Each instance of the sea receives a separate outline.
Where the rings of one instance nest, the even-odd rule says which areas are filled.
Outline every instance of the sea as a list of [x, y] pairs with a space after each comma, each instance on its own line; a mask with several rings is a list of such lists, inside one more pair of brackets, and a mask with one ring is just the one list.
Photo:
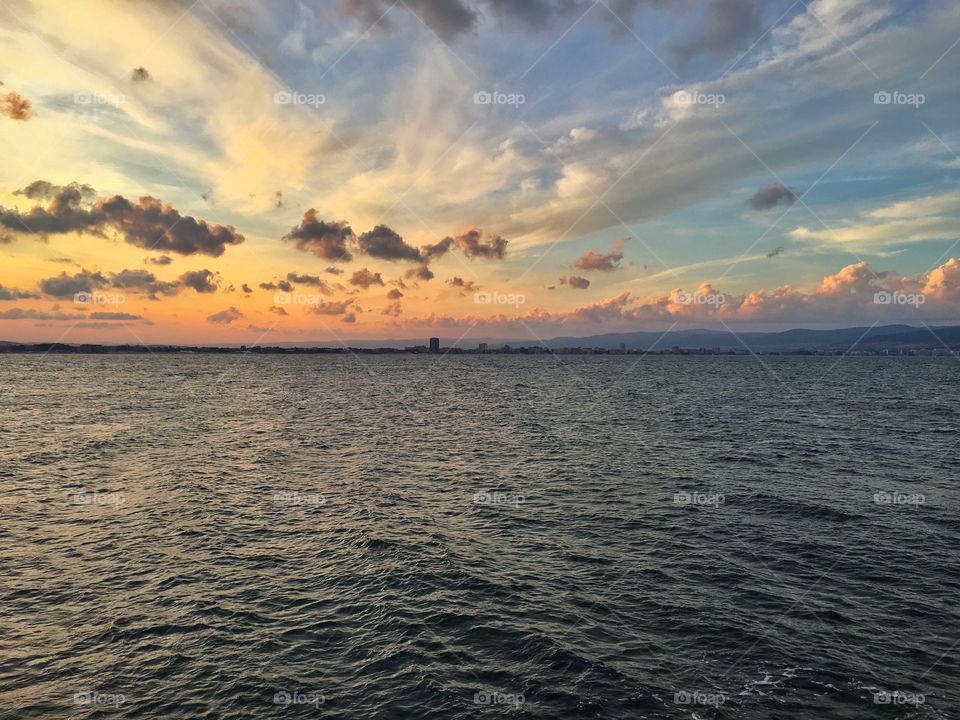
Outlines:
[[960, 365], [955, 358], [733, 356], [311, 355], [10, 355], [0, 355], [0, 719], [540, 718], [845, 719], [960, 717], [960, 517], [958, 513]]

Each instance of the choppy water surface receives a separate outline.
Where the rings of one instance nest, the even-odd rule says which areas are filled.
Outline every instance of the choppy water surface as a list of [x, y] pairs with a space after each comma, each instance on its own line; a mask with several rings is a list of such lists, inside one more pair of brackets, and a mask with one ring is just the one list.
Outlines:
[[959, 718], [960, 523], [957, 500], [960, 367], [954, 359], [661, 357], [379, 356], [0, 356], [0, 718], [498, 718]]

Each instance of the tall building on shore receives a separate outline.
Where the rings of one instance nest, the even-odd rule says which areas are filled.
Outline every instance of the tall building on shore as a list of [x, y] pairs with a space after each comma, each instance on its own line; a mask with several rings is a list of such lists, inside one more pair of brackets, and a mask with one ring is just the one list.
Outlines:
[[429, 338], [429, 352], [436, 354], [440, 352], [440, 338]]
[[478, 349], [479, 353], [484, 354], [488, 352], [488, 344], [486, 343], [480, 343], [478, 347]]

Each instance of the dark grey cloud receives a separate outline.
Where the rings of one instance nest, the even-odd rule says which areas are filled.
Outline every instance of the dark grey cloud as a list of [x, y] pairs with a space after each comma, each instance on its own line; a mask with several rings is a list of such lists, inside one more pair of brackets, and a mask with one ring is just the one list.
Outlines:
[[318, 276], [306, 274], [299, 274], [295, 272], [289, 272], [286, 279], [291, 282], [315, 287], [326, 288], [328, 287], [327, 282]]
[[109, 199], [100, 201], [93, 206], [93, 212], [101, 214], [106, 222], [123, 234], [127, 242], [146, 249], [178, 253], [184, 255], [200, 254], [218, 257], [224, 253], [226, 246], [241, 244], [246, 239], [232, 226], [208, 225], [205, 221], [182, 215], [169, 204], [164, 205], [160, 200], [147, 196], [133, 203], [120, 195]]
[[434, 274], [427, 265], [423, 265], [409, 270], [405, 273], [405, 277], [409, 279], [415, 279], [428, 281], [434, 278]]
[[504, 259], [508, 241], [498, 235], [492, 236], [483, 241], [483, 232], [475, 228], [453, 238], [454, 241], [468, 258]]
[[350, 300], [343, 300], [339, 302], [324, 302], [314, 306], [311, 312], [315, 315], [344, 315], [349, 307], [354, 304], [352, 299]]
[[344, 315], [353, 303], [353, 299], [336, 302], [324, 302], [314, 306], [311, 312], [317, 315], [326, 316], [331, 316]]
[[[178, 294], [185, 287], [191, 287], [200, 292], [216, 292], [217, 286], [212, 281], [216, 274], [208, 270], [185, 273], [177, 282], [159, 281], [151, 272], [140, 269], [124, 269], [119, 272], [105, 275], [99, 272], [91, 272], [86, 270], [70, 275], [64, 272], [55, 277], [40, 280], [40, 288], [43, 294], [65, 299], [70, 298], [79, 293], [89, 293], [102, 288], [115, 288], [142, 292], [155, 301], [161, 295], [169, 296]], [[22, 295], [22, 297], [31, 297], [31, 295]], [[0, 293], [0, 299], [4, 299]]]
[[763, 33], [762, 16], [764, 4], [763, 0], [711, 0], [707, 6], [706, 25], [700, 32], [691, 37], [674, 42], [671, 47], [672, 53], [679, 63], [685, 64], [697, 55], [706, 54], [725, 58], [747, 50], [755, 39]]
[[144, 270], [133, 270], [125, 269], [117, 273], [111, 274], [110, 279], [111, 286], [118, 288], [140, 288], [150, 286], [156, 282], [156, 277], [148, 271]]
[[400, 235], [386, 225], [378, 225], [374, 229], [359, 236], [358, 244], [362, 252], [372, 257], [393, 261], [398, 260], [417, 262], [423, 262], [424, 258], [419, 250], [407, 244]]
[[[553, 23], [574, 19], [594, 8], [594, 0], [408, 0], [397, 4], [389, 0], [342, 0], [343, 13], [356, 19], [366, 28], [376, 25], [378, 29], [392, 30], [388, 13], [393, 7], [412, 13], [448, 43], [474, 30], [481, 16], [495, 17], [502, 27], [509, 29], [518, 26], [528, 31], [549, 28]], [[619, 32], [623, 30], [623, 24], [631, 26], [633, 17], [640, 6], [664, 6], [663, 0], [612, 0], [607, 3], [608, 9], [599, 7], [589, 17], [604, 23]]]
[[779, 246], [767, 253], [766, 258], [773, 258], [778, 256], [784, 252], [784, 248]]
[[387, 298], [393, 300], [398, 300], [404, 296], [400, 290], [395, 288], [390, 291], [387, 295]]
[[179, 281], [185, 287], [191, 288], [200, 293], [213, 293], [217, 291], [218, 287], [214, 280], [217, 274], [207, 269], [196, 271], [189, 271], [180, 276]]
[[576, 289], [587, 289], [590, 285], [590, 281], [585, 278], [577, 276], [571, 276], [568, 278], [562, 278], [559, 280], [560, 284], [566, 284]]
[[415, 15], [447, 42], [451, 42], [459, 35], [472, 29], [477, 19], [477, 12], [461, 0], [408, 0], [399, 5], [388, 0], [342, 0], [342, 9], [345, 14], [355, 18], [366, 27], [376, 26], [382, 28], [391, 29], [390, 20], [387, 14], [394, 5], [406, 9]]
[[151, 300], [158, 300], [160, 295], [169, 296], [178, 294], [184, 287], [182, 283], [178, 281], [171, 282], [165, 281], [158, 281], [153, 283], [147, 288], [148, 296]]
[[354, 272], [349, 282], [353, 285], [366, 289], [374, 285], [384, 286], [384, 282], [380, 273], [373, 273], [366, 267], [361, 270]]
[[272, 306], [269, 308], [269, 312], [273, 313], [279, 316], [287, 316], [288, 314], [287, 310], [281, 306]]
[[380, 314], [391, 317], [399, 317], [402, 313], [402, 305], [398, 300], [389, 304]]
[[435, 244], [422, 246], [420, 252], [425, 261], [436, 259], [444, 256], [455, 247], [459, 247], [468, 258], [504, 259], [508, 241], [499, 235], [488, 236], [484, 240], [484, 232], [476, 227], [456, 236], [444, 238]]
[[472, 281], [465, 280], [459, 276], [455, 276], [446, 282], [453, 287], [461, 290], [461, 293], [472, 292], [476, 291], [480, 288]]
[[151, 79], [151, 76], [148, 70], [145, 67], [141, 66], [140, 67], [134, 68], [131, 73], [131, 82], [145, 82]]
[[231, 226], [208, 225], [205, 221], [182, 215], [170, 205], [151, 197], [141, 197], [135, 204], [120, 195], [86, 206], [93, 188], [75, 183], [65, 186], [56, 186], [44, 181], [38, 181], [17, 192], [33, 199], [50, 199], [47, 207], [37, 206], [25, 213], [0, 208], [0, 227], [17, 232], [31, 232], [43, 235], [85, 231], [103, 235], [108, 227], [123, 235], [126, 242], [150, 250], [173, 252], [185, 255], [202, 254], [216, 257], [222, 255], [226, 246], [240, 244], [245, 238]]
[[346, 262], [351, 260], [352, 256], [347, 247], [347, 243], [353, 236], [353, 231], [346, 222], [329, 222], [319, 219], [316, 210], [312, 208], [305, 212], [300, 224], [283, 237], [284, 241], [294, 242], [299, 250], [312, 252], [315, 256], [330, 260], [336, 260]]
[[259, 287], [264, 290], [273, 291], [279, 290], [286, 293], [294, 292], [294, 286], [285, 280], [281, 280], [277, 282], [264, 282], [259, 284]]
[[343, 270], [339, 268], [333, 266], [325, 268], [324, 272], [330, 274], [335, 275], [339, 275], [343, 274]]
[[0, 301], [7, 301], [21, 299], [36, 299], [40, 297], [38, 294], [28, 291], [22, 291], [17, 289], [9, 288], [0, 285]]
[[171, 264], [174, 260], [170, 257], [165, 255], [158, 257], [149, 257], [144, 260], [148, 264], [163, 266]]
[[432, 245], [426, 245], [421, 247], [421, 252], [424, 258], [429, 261], [430, 260], [444, 256], [450, 250], [453, 245], [454, 241], [452, 237], [447, 237], [437, 243]]
[[8, 310], [0, 312], [0, 320], [45, 320], [66, 321], [83, 319], [85, 316], [81, 314], [70, 314], [59, 312], [47, 312], [30, 309], [12, 308]]
[[93, 273], [85, 271], [71, 275], [62, 272], [59, 276], [40, 280], [40, 289], [44, 294], [60, 298], [70, 298], [79, 293], [90, 293], [94, 290], [108, 285], [108, 279], [100, 272]]
[[142, 316], [123, 312], [91, 312], [88, 317], [92, 320], [138, 320], [143, 319]]
[[244, 317], [243, 313], [236, 308], [232, 306], [227, 309], [219, 312], [207, 317], [207, 322], [214, 324], [229, 324]]
[[58, 185], [42, 180], [37, 180], [25, 187], [14, 192], [15, 195], [21, 195], [31, 199], [48, 201], [69, 190], [74, 190], [78, 192], [81, 200], [87, 201], [91, 201], [96, 198], [96, 191], [92, 186], [78, 183], [71, 183], [65, 186]]
[[781, 204], [786, 205], [792, 205], [796, 201], [797, 196], [794, 190], [778, 182], [761, 187], [748, 202], [749, 206], [755, 210], [767, 210], [772, 209]]
[[248, 284], [244, 283], [242, 285], [242, 290], [243, 292], [248, 294], [253, 292], [252, 288], [250, 288]]
[[50, 199], [47, 207], [37, 206], [24, 213], [14, 210], [0, 209], [0, 227], [13, 231], [36, 233], [42, 236], [74, 232], [87, 231], [102, 235], [103, 216], [82, 206], [84, 199], [84, 186], [74, 184], [67, 186], [40, 185], [34, 183], [16, 193], [37, 199], [49, 190], [57, 190], [43, 199]]

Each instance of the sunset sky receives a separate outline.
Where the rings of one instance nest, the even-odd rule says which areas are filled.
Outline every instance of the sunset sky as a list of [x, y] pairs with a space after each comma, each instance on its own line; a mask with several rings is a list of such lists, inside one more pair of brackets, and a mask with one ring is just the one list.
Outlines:
[[441, 336], [528, 339], [677, 327], [765, 329], [957, 321], [960, 299], [960, 15], [955, 1], [755, 0], [309, 0], [270, 2], [214, 0], [5, 0], [0, 15], [0, 340], [123, 343], [263, 343]]

